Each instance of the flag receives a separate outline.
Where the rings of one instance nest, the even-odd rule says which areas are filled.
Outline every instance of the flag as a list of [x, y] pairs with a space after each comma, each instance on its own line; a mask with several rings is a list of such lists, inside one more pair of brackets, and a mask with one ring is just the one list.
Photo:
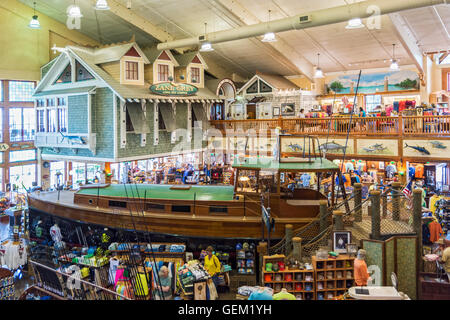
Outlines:
[[411, 180], [402, 191], [403, 195], [404, 193], [407, 198], [411, 197], [412, 192], [411, 188], [412, 190], [412, 180]]

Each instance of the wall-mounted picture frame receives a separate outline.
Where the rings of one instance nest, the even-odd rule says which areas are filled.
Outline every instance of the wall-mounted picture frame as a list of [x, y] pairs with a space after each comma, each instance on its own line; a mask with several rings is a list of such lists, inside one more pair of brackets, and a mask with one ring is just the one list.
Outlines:
[[283, 183], [285, 182], [285, 173], [283, 172], [281, 173], [280, 174], [280, 182]]
[[282, 104], [281, 105], [281, 114], [284, 116], [294, 116], [295, 114], [295, 103], [284, 103]]
[[351, 244], [351, 233], [352, 232], [343, 230], [344, 231], [334, 231], [332, 237], [333, 247], [333, 251], [338, 253], [343, 254], [347, 253], [347, 244]]
[[278, 107], [274, 107], [273, 110], [273, 116], [279, 116], [280, 114], [280, 108]]
[[349, 256], [354, 257], [356, 257], [358, 249], [358, 248], [357, 244], [353, 243], [348, 243], [346, 246], [346, 252]]

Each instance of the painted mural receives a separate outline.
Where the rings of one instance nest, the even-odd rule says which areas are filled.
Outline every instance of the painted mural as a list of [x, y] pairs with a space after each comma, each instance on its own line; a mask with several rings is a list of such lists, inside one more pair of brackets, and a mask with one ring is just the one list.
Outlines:
[[[409, 70], [403, 70], [399, 71], [395, 71], [379, 73], [363, 74], [361, 76], [360, 85], [357, 93], [370, 93], [394, 91], [413, 90], [418, 90], [420, 85], [419, 77], [416, 72]], [[331, 80], [327, 84], [327, 86], [331, 91], [339, 93], [347, 93], [351, 94], [355, 92], [358, 80], [358, 74], [354, 74], [352, 75], [345, 75], [339, 76]]]
[[403, 155], [409, 157], [419, 157], [442, 158], [450, 158], [450, 140], [434, 140], [403, 140]]
[[357, 154], [362, 155], [389, 155], [398, 156], [398, 140], [392, 140], [394, 139], [388, 140], [389, 139], [384, 140], [366, 139], [357, 139]]

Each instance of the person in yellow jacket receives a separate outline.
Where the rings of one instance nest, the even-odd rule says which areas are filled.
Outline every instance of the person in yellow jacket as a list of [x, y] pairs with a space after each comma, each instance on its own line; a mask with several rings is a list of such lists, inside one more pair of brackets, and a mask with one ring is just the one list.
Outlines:
[[219, 259], [213, 253], [213, 248], [212, 246], [208, 246], [206, 250], [208, 254], [205, 257], [204, 262], [204, 266], [206, 270], [207, 270], [211, 277], [213, 277], [219, 273], [220, 273], [221, 269], [221, 265]]

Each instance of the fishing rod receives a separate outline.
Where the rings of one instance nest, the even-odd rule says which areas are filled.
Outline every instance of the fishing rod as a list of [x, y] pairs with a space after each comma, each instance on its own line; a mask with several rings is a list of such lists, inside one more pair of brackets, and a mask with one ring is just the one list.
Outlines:
[[[140, 252], [140, 248], [141, 246], [137, 232], [137, 230], [134, 218], [132, 212], [131, 206], [129, 206], [130, 215], [133, 226], [137, 244], [139, 248], [139, 252]], [[136, 262], [133, 252], [130, 250], [130, 258], [132, 258], [133, 259], [132, 264], [132, 269], [135, 271], [137, 263]], [[126, 186], [126, 184], [124, 184], [125, 194], [126, 192], [127, 203], [131, 204], [130, 197], [128, 196], [128, 192]], [[145, 270], [145, 264], [143, 264], [144, 272]], [[135, 272], [136, 276], [139, 272]], [[137, 286], [135, 285], [135, 287], [139, 287]], [[132, 279], [132, 277], [129, 278]], [[142, 286], [141, 289], [143, 289]]]
[[[329, 123], [327, 136], [326, 141], [326, 145], [328, 144], [329, 134], [330, 136], [332, 122], [333, 116], [333, 111], [336, 97], [337, 93], [336, 91], [335, 91], [332, 105], [330, 118]], [[325, 155], [327, 150], [325, 148]], [[319, 151], [320, 153], [320, 150]]]
[[[156, 273], [152, 271], [155, 275], [155, 279], [156, 279], [159, 285], [158, 292], [162, 298], [162, 300], [165, 300], [164, 294], [162, 291], [162, 287], [159, 275], [159, 273], [156, 266], [156, 260], [154, 255], [152, 242], [151, 239], [150, 232], [148, 229], [147, 225], [144, 223], [147, 232], [144, 235], [144, 239], [146, 234], [147, 240], [149, 243], [151, 249], [150, 254], [151, 257], [155, 266], [155, 268], [157, 272]], [[141, 198], [139, 194], [138, 188], [136, 183], [134, 183], [136, 189], [136, 193], [138, 198], [138, 202], [140, 200], [142, 205], [141, 208], [142, 217], [145, 219], [145, 212], [144, 214], [145, 209], [144, 204], [145, 206], [145, 200], [147, 199], [146, 195], [146, 191], [145, 189], [144, 195], [144, 199]]]

